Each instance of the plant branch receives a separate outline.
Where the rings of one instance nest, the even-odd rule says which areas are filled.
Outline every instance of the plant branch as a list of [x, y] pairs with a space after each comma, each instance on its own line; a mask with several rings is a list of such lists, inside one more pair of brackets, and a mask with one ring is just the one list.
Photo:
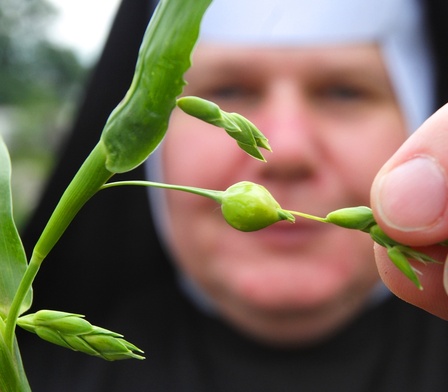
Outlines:
[[42, 262], [43, 258], [38, 255], [34, 252], [31, 258], [30, 262], [18, 288], [17, 292], [12, 303], [6, 322], [4, 338], [8, 348], [12, 351], [14, 343], [16, 322], [19, 316], [22, 302], [30, 289]]
[[209, 198], [219, 203], [221, 202], [223, 192], [221, 191], [211, 190], [193, 187], [188, 186], [174, 185], [148, 181], [135, 180], [131, 181], [122, 181], [107, 183], [101, 186], [100, 190], [120, 186], [141, 186], [161, 188], [182, 191], [191, 193]]

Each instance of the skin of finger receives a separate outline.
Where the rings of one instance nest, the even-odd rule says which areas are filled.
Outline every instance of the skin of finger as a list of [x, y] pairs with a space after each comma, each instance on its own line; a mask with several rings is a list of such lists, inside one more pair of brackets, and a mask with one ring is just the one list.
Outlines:
[[[411, 245], [423, 246], [433, 244], [445, 240], [448, 236], [448, 206], [445, 210], [444, 213], [435, 224], [422, 230], [413, 230], [401, 231], [388, 225], [381, 217], [378, 213], [378, 205], [377, 194], [379, 190], [380, 180], [382, 176], [389, 172], [399, 165], [417, 156], [426, 156], [434, 158], [442, 169], [448, 173], [448, 105], [445, 105], [433, 115], [412, 135], [407, 140], [388, 161], [378, 173], [373, 183], [371, 191], [371, 206], [376, 220], [382, 229], [392, 238], [399, 242]], [[405, 208], [406, 200], [403, 200], [403, 208]]]
[[[410, 262], [423, 274], [418, 276], [424, 289], [420, 291], [416, 286], [397, 269], [389, 259], [385, 248], [376, 244], [375, 247], [375, 258], [379, 273], [381, 278], [390, 291], [403, 300], [443, 319], [448, 320], [448, 297], [443, 287], [443, 264], [437, 264], [429, 263], [425, 265], [418, 262]], [[434, 253], [441, 253], [435, 249]]]

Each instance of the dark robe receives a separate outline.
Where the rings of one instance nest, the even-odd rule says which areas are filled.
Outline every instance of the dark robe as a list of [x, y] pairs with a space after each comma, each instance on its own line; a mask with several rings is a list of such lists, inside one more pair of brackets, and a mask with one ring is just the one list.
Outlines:
[[[145, 188], [126, 187], [102, 191], [87, 203], [44, 263], [34, 284], [35, 296], [32, 311], [45, 308], [84, 314], [91, 323], [125, 334], [125, 338], [144, 350], [147, 359], [109, 362], [42, 342], [36, 335], [18, 331], [20, 347], [31, 386], [35, 392], [88, 391], [238, 392], [337, 391], [448, 392], [448, 323], [392, 297], [360, 314], [342, 330], [318, 344], [305, 348], [278, 349], [263, 345], [240, 333], [218, 317], [202, 312], [185, 297], [179, 288], [172, 264], [160, 245], [151, 218], [148, 198]], [[140, 42], [153, 7], [148, 0], [123, 0], [104, 51], [92, 76], [71, 133], [60, 153], [60, 160], [24, 236], [25, 248], [30, 251], [63, 190], [98, 139], [106, 118], [123, 96], [130, 83]], [[439, 104], [443, 103], [447, 97], [448, 53], [445, 49], [448, 37], [445, 19], [448, 15], [448, 3], [440, 1], [426, 1], [430, 32], [434, 46]], [[145, 176], [141, 167], [119, 178], [141, 179]]]

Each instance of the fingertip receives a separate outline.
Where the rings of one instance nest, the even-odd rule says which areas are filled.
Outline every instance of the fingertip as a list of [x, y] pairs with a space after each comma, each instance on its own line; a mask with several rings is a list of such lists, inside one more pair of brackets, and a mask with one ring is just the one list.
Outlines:
[[447, 210], [448, 190], [446, 174], [444, 170], [434, 158], [422, 155], [418, 155], [404, 162], [385, 173], [380, 174], [376, 181], [375, 186], [372, 190], [372, 198], [374, 214], [380, 226], [397, 240], [406, 239], [408, 244], [410, 238], [413, 245], [422, 245], [442, 241], [446, 234], [442, 231], [445, 223], [443, 219]]

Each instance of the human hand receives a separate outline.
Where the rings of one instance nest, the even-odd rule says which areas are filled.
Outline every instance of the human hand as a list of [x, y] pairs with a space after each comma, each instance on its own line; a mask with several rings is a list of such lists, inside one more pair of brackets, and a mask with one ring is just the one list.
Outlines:
[[371, 192], [371, 203], [375, 219], [387, 235], [399, 242], [418, 248], [441, 262], [441, 264], [430, 263], [425, 266], [412, 264], [423, 273], [420, 279], [424, 290], [420, 291], [391, 263], [384, 248], [375, 245], [375, 256], [381, 278], [391, 291], [404, 300], [440, 317], [448, 320], [448, 266], [446, 262], [448, 247], [431, 245], [448, 239], [448, 105], [445, 105], [425, 122], [401, 147], [382, 168], [375, 178]]

